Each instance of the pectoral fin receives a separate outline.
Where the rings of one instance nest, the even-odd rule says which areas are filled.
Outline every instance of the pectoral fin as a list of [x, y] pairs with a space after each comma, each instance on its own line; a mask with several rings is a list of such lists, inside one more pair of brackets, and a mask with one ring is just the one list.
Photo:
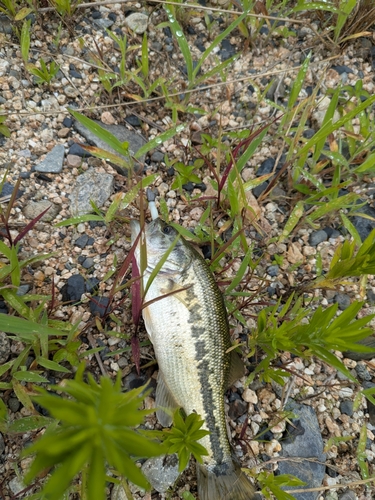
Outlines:
[[175, 281], [171, 279], [169, 280], [168, 281], [168, 287], [161, 289], [162, 294], [169, 294], [173, 293], [173, 297], [174, 297], [181, 302], [184, 306], [188, 308], [189, 306], [187, 299], [186, 301], [187, 296], [185, 288], [181, 287], [181, 285], [175, 282]]
[[245, 372], [245, 367], [243, 362], [237, 353], [233, 350], [230, 353], [230, 367], [228, 381], [228, 388], [232, 386], [237, 380], [244, 376]]
[[[172, 423], [173, 419], [172, 417], [174, 412], [179, 406], [168, 388], [165, 383], [162, 375], [160, 371], [159, 372], [157, 383], [156, 394], [156, 399], [155, 403], [157, 408], [156, 415], [160, 424], [164, 427], [169, 427]], [[168, 412], [163, 410], [164, 409], [168, 410]]]

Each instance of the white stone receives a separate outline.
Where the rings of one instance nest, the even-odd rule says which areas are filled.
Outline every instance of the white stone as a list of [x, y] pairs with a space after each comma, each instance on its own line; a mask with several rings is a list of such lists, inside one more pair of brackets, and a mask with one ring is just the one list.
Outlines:
[[127, 17], [125, 19], [125, 24], [133, 31], [137, 34], [142, 34], [147, 30], [148, 22], [148, 15], [141, 13], [134, 12]]
[[248, 388], [246, 388], [243, 393], [242, 396], [242, 397], [244, 401], [249, 403], [256, 404], [258, 403], [258, 398], [255, 392]]

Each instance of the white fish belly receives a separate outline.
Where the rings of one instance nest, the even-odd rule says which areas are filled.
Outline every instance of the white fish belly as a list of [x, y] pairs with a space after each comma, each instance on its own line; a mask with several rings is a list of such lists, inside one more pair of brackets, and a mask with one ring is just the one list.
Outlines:
[[[153, 344], [160, 371], [167, 386], [177, 402], [188, 414], [194, 411], [200, 415], [204, 413], [196, 357], [195, 342], [188, 329], [189, 310], [174, 297], [170, 296], [159, 300], [147, 307], [143, 313], [146, 329]], [[151, 287], [147, 295], [147, 301], [163, 294]]]

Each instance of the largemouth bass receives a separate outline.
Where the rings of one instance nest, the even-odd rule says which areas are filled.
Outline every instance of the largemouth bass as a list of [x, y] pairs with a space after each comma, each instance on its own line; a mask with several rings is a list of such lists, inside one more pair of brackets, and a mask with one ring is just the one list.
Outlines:
[[[186, 414], [198, 413], [205, 422], [203, 426], [210, 433], [199, 441], [208, 451], [208, 455], [203, 457], [203, 464], [197, 464], [198, 495], [200, 500], [251, 500], [254, 490], [250, 482], [233, 459], [227, 433], [224, 405], [224, 393], [233, 381], [243, 375], [243, 366], [236, 354], [227, 352], [231, 345], [227, 315], [222, 295], [204, 259], [184, 238], [180, 237], [175, 229], [157, 218], [145, 227], [142, 237], [147, 249], [147, 263], [143, 272], [143, 282], [145, 291], [151, 273], [167, 253], [167, 258], [149, 287], [145, 299], [146, 303], [163, 296], [142, 310], [145, 326], [154, 348], [159, 368], [158, 382], [156, 392], [156, 406], [173, 409], [181, 406]], [[172, 417], [159, 409], [156, 416], [164, 427], [171, 425]], [[139, 222], [131, 221], [133, 243], [140, 231]], [[139, 270], [141, 270], [140, 243], [134, 252]]]

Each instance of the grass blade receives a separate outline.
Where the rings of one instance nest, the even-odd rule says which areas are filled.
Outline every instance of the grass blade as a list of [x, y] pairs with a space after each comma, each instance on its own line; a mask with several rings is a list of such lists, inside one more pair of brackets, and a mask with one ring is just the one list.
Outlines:
[[247, 12], [245, 12], [229, 25], [227, 29], [220, 33], [202, 55], [194, 69], [192, 76], [193, 78], [190, 83], [195, 83], [195, 78], [197, 75], [199, 70], [204, 62], [212, 51], [247, 17]]
[[125, 140], [124, 144], [111, 133], [102, 127], [94, 121], [70, 108], [67, 108], [73, 117], [94, 134], [105, 142], [118, 153], [127, 156], [128, 154], [128, 144]]
[[169, 26], [179, 46], [184, 58], [186, 66], [187, 74], [188, 79], [190, 84], [193, 83], [193, 79], [195, 75], [193, 75], [193, 61], [191, 53], [189, 47], [188, 43], [182, 29], [178, 22], [175, 18], [173, 14], [172, 10], [170, 6], [164, 3], [164, 8], [167, 14], [169, 21]]
[[172, 128], [161, 134], [157, 137], [151, 140], [145, 144], [135, 153], [134, 157], [137, 159], [151, 150], [156, 148], [166, 141], [172, 138], [177, 134], [184, 130], [185, 125], [181, 124]]

